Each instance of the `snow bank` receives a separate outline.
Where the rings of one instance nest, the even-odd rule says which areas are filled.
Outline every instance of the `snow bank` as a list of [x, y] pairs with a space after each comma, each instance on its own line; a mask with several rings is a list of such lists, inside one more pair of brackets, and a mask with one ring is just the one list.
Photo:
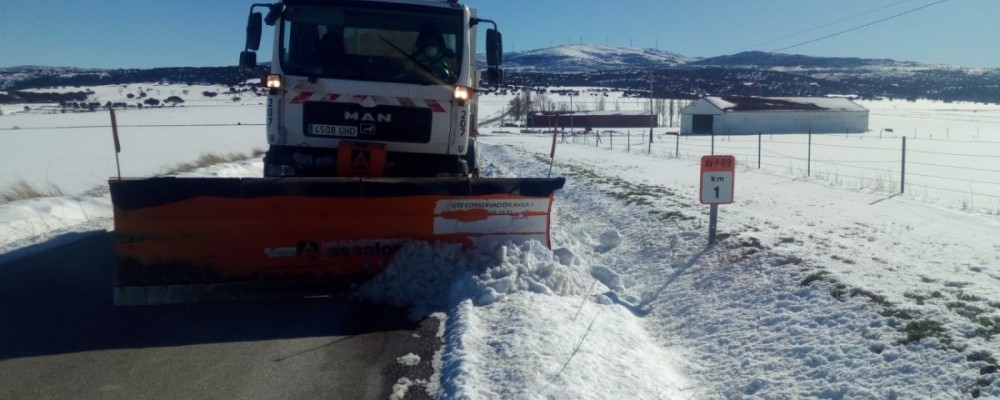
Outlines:
[[44, 243], [49, 246], [54, 246], [63, 242], [48, 240], [62, 233], [109, 229], [111, 225], [112, 209], [109, 196], [102, 197], [56, 197], [29, 199], [7, 203], [0, 207], [0, 254], [0, 261], [10, 256], [8, 252], [38, 243]]

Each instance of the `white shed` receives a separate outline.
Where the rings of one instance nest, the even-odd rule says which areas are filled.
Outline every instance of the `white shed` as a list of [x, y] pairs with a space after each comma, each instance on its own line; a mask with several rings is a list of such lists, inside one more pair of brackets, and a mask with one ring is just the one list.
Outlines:
[[771, 98], [751, 97], [708, 96], [698, 100], [681, 110], [680, 134], [685, 135], [711, 134], [720, 135], [802, 133], [863, 133], [868, 131], [869, 111], [863, 107], [846, 98], [806, 97], [775, 97]]

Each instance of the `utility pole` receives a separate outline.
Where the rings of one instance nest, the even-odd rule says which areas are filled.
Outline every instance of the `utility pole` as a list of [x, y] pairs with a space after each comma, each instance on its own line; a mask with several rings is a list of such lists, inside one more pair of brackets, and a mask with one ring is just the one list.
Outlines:
[[527, 124], [528, 118], [531, 112], [531, 102], [530, 87], [525, 86], [527, 87], [524, 88], [525, 92], [526, 103], [525, 112], [525, 124]]
[[570, 92], [568, 94], [570, 98], [570, 119], [571, 133], [574, 132], [575, 127], [574, 123], [573, 118], [575, 112], [573, 106], [573, 94], [574, 93]]
[[650, 108], [650, 129], [649, 138], [650, 148], [653, 141], [653, 131], [655, 123], [655, 117], [653, 103], [653, 88], [654, 84], [653, 77], [653, 68], [650, 71], [650, 98], [649, 102]]

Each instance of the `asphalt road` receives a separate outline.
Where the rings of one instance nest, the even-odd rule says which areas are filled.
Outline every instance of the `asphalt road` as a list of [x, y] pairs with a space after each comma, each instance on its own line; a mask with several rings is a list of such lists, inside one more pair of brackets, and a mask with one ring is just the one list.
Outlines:
[[[431, 375], [430, 359], [441, 343], [435, 335], [439, 323], [435, 318], [413, 323], [401, 311], [335, 299], [295, 299], [215, 304], [120, 307], [112, 306], [112, 237], [107, 232], [93, 232], [72, 237], [69, 244], [22, 250], [23, 254], [0, 264], [0, 399], [387, 399], [397, 378], [426, 379]], [[409, 353], [420, 355], [421, 363], [415, 366], [400, 365], [396, 359]], [[409, 391], [405, 399], [430, 398], [419, 389]], [[56, 238], [55, 243], [65, 242], [67, 238]]]

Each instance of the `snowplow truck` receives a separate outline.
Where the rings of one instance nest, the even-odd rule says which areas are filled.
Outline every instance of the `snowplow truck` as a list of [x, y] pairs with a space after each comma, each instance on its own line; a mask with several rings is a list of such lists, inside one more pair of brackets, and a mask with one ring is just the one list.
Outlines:
[[282, 296], [305, 296], [338, 293], [383, 269], [403, 246], [412, 241], [455, 243], [468, 248], [488, 241], [521, 242], [536, 240], [548, 245], [552, 194], [564, 185], [564, 178], [480, 178], [476, 158], [477, 93], [481, 81], [476, 58], [477, 28], [487, 23], [485, 86], [502, 85], [502, 38], [495, 22], [478, 18], [475, 11], [455, 1], [385, 0], [284, 0], [275, 4], [253, 4], [248, 21], [246, 46], [239, 59], [242, 67], [255, 68], [264, 24], [273, 27], [274, 39], [270, 70], [262, 80], [267, 89], [266, 138], [269, 146], [264, 158], [263, 178], [111, 178], [109, 182], [114, 211], [116, 265], [114, 299], [118, 305], [164, 304]]

